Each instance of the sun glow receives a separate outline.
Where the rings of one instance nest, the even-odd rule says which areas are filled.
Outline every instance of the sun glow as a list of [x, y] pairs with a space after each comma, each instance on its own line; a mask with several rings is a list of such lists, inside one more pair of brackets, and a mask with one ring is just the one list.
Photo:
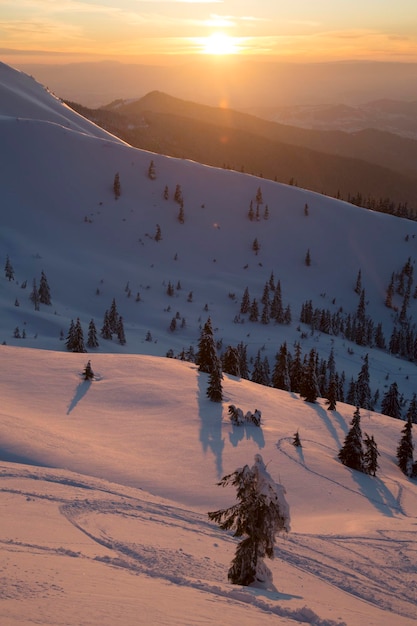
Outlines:
[[205, 40], [203, 52], [206, 54], [217, 55], [223, 55], [234, 54], [238, 53], [239, 49], [236, 42], [235, 38], [221, 32], [217, 32], [212, 34], [208, 37]]

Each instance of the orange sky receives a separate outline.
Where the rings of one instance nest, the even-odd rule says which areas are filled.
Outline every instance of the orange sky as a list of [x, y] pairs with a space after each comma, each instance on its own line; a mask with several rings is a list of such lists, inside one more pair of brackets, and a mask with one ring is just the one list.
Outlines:
[[417, 62], [417, 0], [361, 0], [316, 0], [299, 0], [295, 2], [276, 0], [249, 1], [243, 0], [20, 0], [1, 0], [0, 29], [0, 45], [1, 59], [6, 62], [61, 62], [108, 59], [134, 61], [144, 57], [201, 54], [243, 54], [271, 56], [281, 60], [304, 61], [329, 61], [347, 59], [367, 59], [389, 61]]

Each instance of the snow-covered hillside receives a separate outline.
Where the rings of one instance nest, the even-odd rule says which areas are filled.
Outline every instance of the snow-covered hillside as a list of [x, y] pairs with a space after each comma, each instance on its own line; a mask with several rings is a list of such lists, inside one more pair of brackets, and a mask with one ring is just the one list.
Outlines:
[[[363, 410], [361, 427], [377, 440], [381, 467], [376, 479], [347, 469], [336, 460], [355, 408], [338, 402], [337, 412], [327, 412], [323, 400], [311, 405], [292, 394], [224, 375], [224, 403], [212, 403], [206, 398], [207, 375], [199, 373], [194, 364], [163, 358], [171, 348], [175, 354], [198, 343], [201, 327], [210, 315], [216, 338], [224, 347], [244, 342], [252, 359], [259, 351], [272, 362], [282, 342], [300, 342], [305, 354], [313, 347], [326, 359], [333, 347], [337, 370], [356, 377], [368, 353], [371, 389], [383, 393], [394, 380], [408, 401], [416, 389], [416, 365], [379, 350], [316, 332], [298, 321], [302, 303], [311, 299], [316, 307], [355, 313], [360, 298], [354, 290], [359, 269], [366, 294], [366, 313], [382, 324], [387, 340], [392, 332], [394, 311], [383, 305], [391, 275], [415, 257], [417, 224], [355, 207], [318, 194], [246, 175], [135, 150], [76, 115], [29, 77], [0, 64], [0, 180], [3, 205], [0, 256], [12, 263], [14, 279], [1, 278], [0, 348], [0, 465], [2, 624], [124, 624], [286, 624], [408, 626], [415, 622], [416, 597], [414, 533], [417, 513], [417, 485], [400, 472], [394, 456], [404, 422]], [[292, 533], [279, 541], [272, 566], [276, 591], [229, 586], [226, 575], [237, 541], [208, 521], [207, 512], [230, 503], [234, 494], [215, 486], [220, 477], [251, 461], [260, 451], [271, 475], [285, 485], [292, 515]], [[65, 340], [71, 321], [79, 318], [86, 335], [91, 318], [99, 330], [114, 298], [124, 322], [126, 344], [100, 339], [100, 346], [86, 355], [66, 352]], [[245, 287], [258, 302], [271, 273], [281, 282], [283, 303], [293, 311], [291, 325], [261, 324], [238, 314]], [[262, 411], [262, 427], [233, 427], [226, 413], [229, 404]], [[28, 296], [44, 271], [51, 291], [52, 304], [35, 308]], [[248, 210], [260, 187], [263, 198], [259, 220], [249, 221]], [[80, 372], [90, 358], [96, 377], [91, 383], [81, 381]], [[184, 199], [184, 224], [178, 220], [179, 206], [172, 197], [178, 184]], [[121, 196], [114, 199], [114, 174], [120, 173]], [[298, 451], [290, 443], [297, 429], [304, 447]], [[416, 299], [409, 300], [408, 316], [417, 311]], [[147, 176], [151, 160], [155, 166], [155, 181]], [[252, 248], [255, 238], [261, 246], [257, 255]], [[309, 249], [312, 265], [304, 264]], [[154, 240], [159, 226], [162, 239]]]
[[[336, 413], [329, 413], [321, 402], [313, 406], [288, 393], [226, 376], [224, 382], [225, 401], [222, 406], [206, 398], [207, 374], [199, 373], [195, 365], [171, 359], [136, 355], [94, 355], [95, 378], [91, 383], [80, 380], [87, 356], [0, 346], [0, 384], [2, 400], [0, 426], [0, 459], [1, 485], [1, 623], [8, 626], [35, 624], [115, 625], [152, 624], [313, 624], [323, 626], [411, 626], [414, 622], [417, 594], [415, 582], [415, 527], [417, 512], [417, 486], [398, 471], [394, 452], [403, 422], [363, 411], [362, 427], [378, 441], [381, 467], [376, 479], [345, 468], [336, 458], [352, 418], [352, 406], [339, 404]], [[216, 486], [220, 476], [252, 461], [255, 453], [261, 453], [271, 475], [285, 485], [291, 514], [291, 532], [277, 541], [276, 558], [270, 562], [276, 590], [237, 587], [227, 583], [227, 573], [237, 541], [208, 520], [207, 512], [233, 503], [234, 491]], [[262, 426], [233, 427], [226, 414], [229, 402], [249, 410], [262, 409]], [[297, 428], [303, 445], [299, 450], [290, 444]]]
[[[0, 248], [4, 263], [8, 255], [14, 270], [14, 281], [2, 280], [0, 340], [12, 345], [63, 350], [71, 320], [79, 317], [85, 334], [92, 318], [99, 330], [114, 298], [124, 322], [127, 343], [123, 347], [114, 342], [102, 341], [98, 351], [165, 355], [170, 348], [176, 353], [197, 343], [202, 325], [210, 314], [217, 339], [224, 347], [242, 342], [248, 345], [248, 355], [253, 358], [260, 348], [273, 367], [273, 359], [282, 342], [301, 341], [304, 353], [314, 347], [326, 359], [333, 344], [337, 369], [346, 373], [346, 381], [358, 375], [364, 354], [370, 353], [371, 388], [383, 394], [388, 382], [396, 381], [407, 401], [415, 389], [415, 365], [394, 358], [378, 350], [350, 346], [343, 338], [314, 334], [298, 323], [302, 303], [310, 299], [314, 307], [354, 314], [360, 299], [353, 289], [360, 269], [366, 297], [366, 311], [376, 324], [381, 322], [388, 344], [393, 326], [393, 310], [383, 305], [392, 273], [399, 272], [410, 257], [415, 264], [417, 223], [367, 211], [321, 195], [255, 177], [143, 152], [121, 143], [70, 111], [30, 78], [6, 66], [1, 66], [0, 133], [1, 139], [0, 168], [3, 214]], [[235, 323], [245, 288], [258, 303], [272, 271], [281, 284], [284, 306], [291, 305], [292, 325], [249, 323], [246, 317]], [[38, 284], [42, 270], [51, 288], [52, 305], [35, 310], [29, 299], [34, 279]], [[247, 213], [259, 187], [263, 197], [259, 220], [250, 221]], [[181, 187], [184, 203], [185, 223], [178, 222], [179, 206], [173, 198], [177, 184]], [[115, 173], [120, 173], [121, 195], [116, 201], [112, 190]], [[147, 174], [151, 159], [155, 165], [156, 180], [150, 180]], [[410, 299], [409, 316], [417, 312], [417, 300]], [[173, 316], [179, 320], [175, 332], [169, 331]], [[169, 282], [175, 287], [174, 297], [166, 295]], [[261, 249], [256, 255], [251, 247], [256, 238]], [[308, 249], [311, 257], [311, 267], [304, 265]], [[13, 337], [16, 329], [25, 334], [25, 339]], [[154, 241], [159, 224], [162, 240]], [[305, 203], [309, 208], [308, 218], [304, 213]], [[269, 219], [263, 219], [268, 205]], [[167, 186], [169, 199], [163, 198]]]

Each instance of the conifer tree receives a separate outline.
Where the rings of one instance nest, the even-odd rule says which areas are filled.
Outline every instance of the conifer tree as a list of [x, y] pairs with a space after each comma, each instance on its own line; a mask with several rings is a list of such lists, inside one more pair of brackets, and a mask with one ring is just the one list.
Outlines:
[[89, 324], [87, 342], [87, 347], [91, 349], [96, 348], [99, 346], [96, 327], [93, 319], [91, 319]]
[[148, 178], [151, 180], [155, 180], [156, 178], [156, 174], [155, 165], [153, 160], [151, 160], [148, 170]]
[[111, 333], [117, 333], [119, 320], [119, 316], [116, 303], [115, 298], [113, 298], [110, 309], [108, 315], [108, 321]]
[[248, 287], [246, 287], [243, 294], [240, 309], [240, 313], [244, 314], [248, 313], [250, 309], [250, 299]]
[[199, 371], [209, 373], [217, 366], [217, 356], [212, 325], [211, 319], [209, 316], [201, 332], [198, 347], [198, 351], [196, 357], [196, 362], [199, 367]]
[[181, 202], [178, 215], [177, 218], [180, 224], [184, 224], [185, 220], [184, 207], [182, 202]]
[[347, 434], [343, 445], [338, 454], [339, 460], [346, 466], [359, 471], [363, 471], [364, 465], [364, 455], [362, 445], [362, 435], [360, 423], [360, 411], [358, 406], [354, 413], [350, 429]]
[[347, 404], [351, 404], [353, 406], [358, 406], [357, 397], [356, 381], [352, 378], [349, 384], [348, 392], [346, 398], [346, 402]]
[[260, 187], [258, 187], [256, 195], [256, 198], [255, 198], [258, 205], [263, 204], [263, 197], [262, 192]]
[[86, 352], [84, 342], [84, 337], [83, 332], [79, 318], [77, 318], [76, 323], [72, 320], [71, 321], [66, 341], [66, 349], [72, 352], [82, 353]]
[[410, 417], [408, 417], [407, 421], [401, 432], [402, 434], [397, 450], [397, 455], [398, 464], [402, 472], [407, 476], [411, 477], [413, 473], [413, 452], [414, 448], [412, 436], [412, 422]]
[[79, 317], [77, 318], [74, 329], [74, 344], [72, 350], [74, 352], [84, 353], [86, 351], [84, 343], [84, 336]]
[[301, 441], [299, 436], [299, 432], [298, 431], [294, 434], [292, 444], [295, 447], [302, 447]]
[[182, 190], [180, 185], [178, 184], [177, 183], [175, 190], [174, 197], [174, 201], [179, 204], [181, 204], [183, 201]]
[[73, 351], [73, 347], [75, 338], [75, 327], [74, 322], [75, 321], [71, 320], [69, 329], [67, 335], [66, 341], [65, 343], [67, 350], [72, 351]]
[[250, 221], [253, 221], [255, 218], [255, 216], [253, 208], [253, 204], [252, 200], [251, 200], [248, 212], [248, 217]]
[[51, 305], [51, 301], [50, 290], [46, 276], [42, 270], [40, 281], [38, 293], [39, 298], [39, 302], [46, 305]]
[[267, 385], [268, 383], [266, 374], [263, 362], [262, 363], [260, 351], [259, 349], [254, 361], [254, 365], [251, 378], [251, 381], [258, 384]]
[[37, 286], [36, 279], [33, 279], [33, 287], [31, 292], [29, 296], [30, 299], [34, 305], [35, 310], [38, 311], [39, 309], [39, 292]]
[[309, 267], [311, 264], [311, 258], [310, 249], [308, 249], [306, 254], [304, 262], [307, 267]]
[[413, 424], [417, 424], [417, 398], [416, 393], [414, 393], [410, 402], [406, 415], [406, 421], [410, 418]]
[[156, 231], [154, 236], [154, 240], [157, 242], [161, 241], [162, 239], [162, 237], [161, 228], [159, 224], [156, 224]]
[[277, 323], [282, 324], [284, 320], [284, 315], [282, 299], [281, 285], [280, 281], [278, 281], [271, 304], [270, 315]]
[[294, 356], [290, 363], [290, 371], [291, 387], [291, 391], [296, 393], [300, 393], [302, 384], [303, 374], [303, 366], [301, 357], [302, 351], [301, 345], [298, 341], [295, 346]]
[[237, 346], [237, 350], [239, 357], [239, 362], [240, 376], [244, 379], [249, 380], [249, 375], [247, 355], [247, 345], [240, 342]]
[[124, 328], [123, 320], [122, 316], [119, 316], [117, 324], [117, 327], [116, 332], [118, 340], [121, 345], [125, 345], [126, 343], [125, 333]]
[[331, 374], [328, 387], [326, 403], [329, 411], [333, 411], [336, 410], [337, 395], [337, 386], [335, 374]]
[[91, 361], [89, 360], [85, 367], [83, 371], [83, 379], [87, 381], [89, 381], [93, 379], [94, 377], [94, 373], [91, 366]]
[[365, 432], [364, 446], [365, 444], [364, 461], [364, 471], [368, 474], [375, 476], [377, 471], [379, 467], [378, 462], [378, 458], [380, 455], [375, 441], [373, 435], [371, 437]]
[[6, 257], [5, 269], [4, 267], [5, 275], [5, 277], [10, 281], [14, 280], [14, 270], [8, 255]]
[[381, 403], [381, 413], [392, 417], [397, 419], [401, 419], [401, 409], [399, 397], [399, 392], [397, 383], [393, 382], [390, 386], [388, 390], [383, 397]]
[[261, 319], [261, 323], [265, 325], [269, 324], [270, 320], [269, 302], [266, 302], [263, 306], [262, 310]]
[[109, 312], [107, 309], [105, 312], [104, 318], [103, 325], [101, 329], [101, 336], [106, 340], [111, 340], [112, 338], [112, 332], [109, 319]]
[[356, 399], [357, 405], [364, 409], [372, 410], [372, 396], [369, 381], [370, 380], [368, 354], [366, 354], [364, 358], [364, 362], [359, 373], [358, 378], [356, 384]]
[[118, 172], [115, 175], [113, 184], [113, 188], [114, 196], [116, 200], [120, 197], [121, 193], [121, 191], [120, 176]]
[[300, 392], [301, 395], [307, 402], [314, 403], [319, 395], [319, 388], [318, 384], [316, 367], [317, 351], [312, 347], [306, 365], [304, 368]]
[[239, 354], [237, 349], [229, 345], [226, 349], [222, 357], [222, 367], [224, 372], [231, 375], [235, 376], [240, 377], [240, 363]]
[[207, 396], [211, 401], [216, 402], [222, 402], [223, 398], [222, 383], [222, 379], [223, 377], [221, 367], [219, 360], [217, 360], [209, 375], [209, 380], [208, 387], [206, 392]]
[[257, 238], [255, 238], [252, 244], [252, 249], [255, 253], [257, 256], [260, 249], [260, 245]]
[[259, 318], [259, 311], [258, 304], [256, 298], [254, 298], [251, 304], [249, 312], [249, 320], [253, 322], [257, 322]]
[[291, 383], [289, 367], [289, 358], [287, 346], [285, 341], [281, 346], [275, 358], [275, 364], [272, 375], [272, 385], [274, 388], [281, 389], [286, 391], [290, 391], [291, 387]]
[[255, 458], [255, 463], [251, 468], [247, 465], [222, 478], [218, 485], [224, 487], [230, 485], [236, 488], [237, 503], [229, 508], [208, 513], [209, 519], [215, 522], [224, 530], [233, 530], [235, 537], [242, 538], [236, 549], [235, 555], [228, 572], [228, 578], [232, 584], [243, 585], [247, 586], [254, 582], [261, 583], [267, 586], [272, 584], [272, 574], [263, 561], [265, 557], [273, 559], [276, 536], [279, 532], [288, 532], [290, 528], [290, 520], [289, 507], [285, 498], [285, 490], [282, 485], [275, 483], [267, 471], [261, 455], [257, 454]]

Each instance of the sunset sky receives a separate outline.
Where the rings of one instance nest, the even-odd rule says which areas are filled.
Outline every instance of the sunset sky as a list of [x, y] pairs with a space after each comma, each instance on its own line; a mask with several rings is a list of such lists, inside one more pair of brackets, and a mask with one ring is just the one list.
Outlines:
[[135, 61], [145, 56], [205, 54], [238, 54], [271, 56], [281, 60], [308, 61], [363, 59], [417, 62], [417, 0], [297, 0], [293, 2], [286, 0], [6, 0], [0, 0], [0, 58], [6, 62], [62, 62], [113, 59], [123, 61]]

